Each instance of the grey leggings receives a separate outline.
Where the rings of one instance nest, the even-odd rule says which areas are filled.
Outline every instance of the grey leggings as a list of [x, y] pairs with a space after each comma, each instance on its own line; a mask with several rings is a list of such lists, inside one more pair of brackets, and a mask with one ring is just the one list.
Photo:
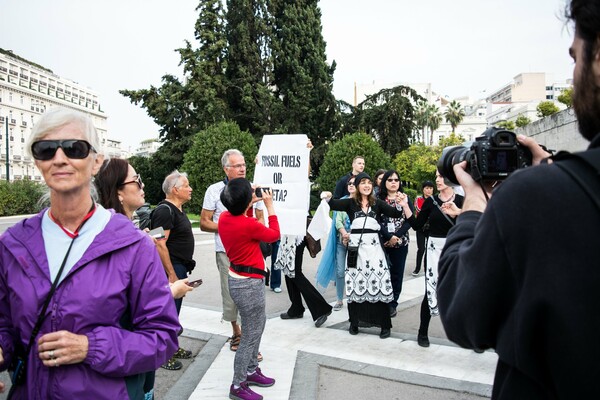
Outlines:
[[244, 320], [243, 331], [240, 344], [235, 354], [233, 384], [239, 386], [241, 382], [245, 381], [248, 374], [254, 372], [258, 366], [257, 356], [263, 331], [264, 331], [266, 321], [265, 304], [265, 289], [264, 280], [255, 278], [239, 279], [228, 276], [230, 295], [237, 307], [242, 320]]

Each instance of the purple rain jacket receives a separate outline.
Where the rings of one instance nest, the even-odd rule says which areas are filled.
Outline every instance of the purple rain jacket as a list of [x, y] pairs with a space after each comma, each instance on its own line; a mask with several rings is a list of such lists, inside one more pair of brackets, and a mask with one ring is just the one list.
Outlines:
[[[27, 382], [15, 392], [15, 398], [38, 399], [130, 399], [141, 391], [139, 374], [157, 369], [178, 349], [177, 333], [181, 329], [172, 296], [165, 273], [155, 246], [146, 234], [136, 229], [126, 217], [109, 210], [113, 215], [102, 232], [98, 234], [84, 254], [56, 289], [38, 336], [55, 331], [64, 330], [88, 336], [89, 346], [87, 357], [82, 363], [49, 368], [44, 366], [38, 356], [37, 337], [28, 359]], [[15, 341], [20, 341], [25, 349], [45, 299], [51, 287], [48, 265], [41, 230], [42, 213], [20, 222], [0, 236], [0, 345], [3, 351], [4, 361], [0, 370], [6, 370], [12, 360]], [[132, 327], [131, 331], [121, 328], [122, 316]]]

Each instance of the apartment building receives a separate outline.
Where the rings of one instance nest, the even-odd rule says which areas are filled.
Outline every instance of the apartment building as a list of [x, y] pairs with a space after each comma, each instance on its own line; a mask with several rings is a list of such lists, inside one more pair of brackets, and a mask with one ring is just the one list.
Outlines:
[[8, 147], [9, 180], [27, 179], [42, 181], [41, 175], [26, 152], [25, 147], [34, 124], [39, 116], [49, 108], [56, 106], [68, 107], [86, 113], [91, 117], [99, 135], [103, 153], [113, 157], [121, 157], [120, 142], [107, 138], [107, 115], [102, 111], [98, 94], [89, 88], [71, 80], [59, 76], [49, 69], [21, 57], [10, 51], [0, 49], [0, 165], [0, 179], [6, 180], [6, 165]]

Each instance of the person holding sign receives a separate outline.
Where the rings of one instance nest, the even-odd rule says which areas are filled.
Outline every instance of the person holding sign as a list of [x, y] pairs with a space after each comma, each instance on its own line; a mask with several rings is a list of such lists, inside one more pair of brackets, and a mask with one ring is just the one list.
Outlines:
[[384, 252], [379, 239], [380, 219], [382, 214], [395, 218], [402, 218], [403, 211], [389, 205], [385, 201], [375, 198], [373, 192], [373, 184], [369, 175], [363, 172], [355, 177], [356, 190], [349, 199], [332, 199], [332, 192], [322, 192], [321, 198], [326, 199], [331, 209], [337, 211], [346, 211], [351, 222], [351, 228], [346, 259], [346, 270], [345, 278], [350, 322], [349, 333], [355, 335], [359, 333], [358, 326], [360, 320], [381, 327], [380, 338], [384, 339], [390, 336], [392, 326], [391, 321], [389, 304], [393, 299], [393, 291], [389, 269]]

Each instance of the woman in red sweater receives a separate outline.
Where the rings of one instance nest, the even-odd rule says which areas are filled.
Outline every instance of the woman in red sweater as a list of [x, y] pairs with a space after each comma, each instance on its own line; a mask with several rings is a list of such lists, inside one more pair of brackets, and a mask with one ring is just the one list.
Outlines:
[[265, 265], [259, 245], [261, 241], [269, 243], [277, 241], [280, 237], [279, 225], [276, 217], [270, 190], [263, 190], [262, 197], [269, 216], [269, 228], [263, 225], [255, 219], [246, 216], [246, 211], [258, 200], [248, 180], [244, 178], [237, 178], [229, 181], [219, 198], [228, 211], [222, 213], [218, 222], [218, 231], [231, 264], [229, 271], [229, 291], [244, 323], [244, 333], [234, 359], [234, 375], [229, 395], [229, 399], [248, 400], [259, 400], [264, 398], [250, 389], [249, 384], [264, 387], [273, 386], [275, 379], [263, 375], [258, 365], [257, 357], [262, 334], [266, 323], [264, 285]]

